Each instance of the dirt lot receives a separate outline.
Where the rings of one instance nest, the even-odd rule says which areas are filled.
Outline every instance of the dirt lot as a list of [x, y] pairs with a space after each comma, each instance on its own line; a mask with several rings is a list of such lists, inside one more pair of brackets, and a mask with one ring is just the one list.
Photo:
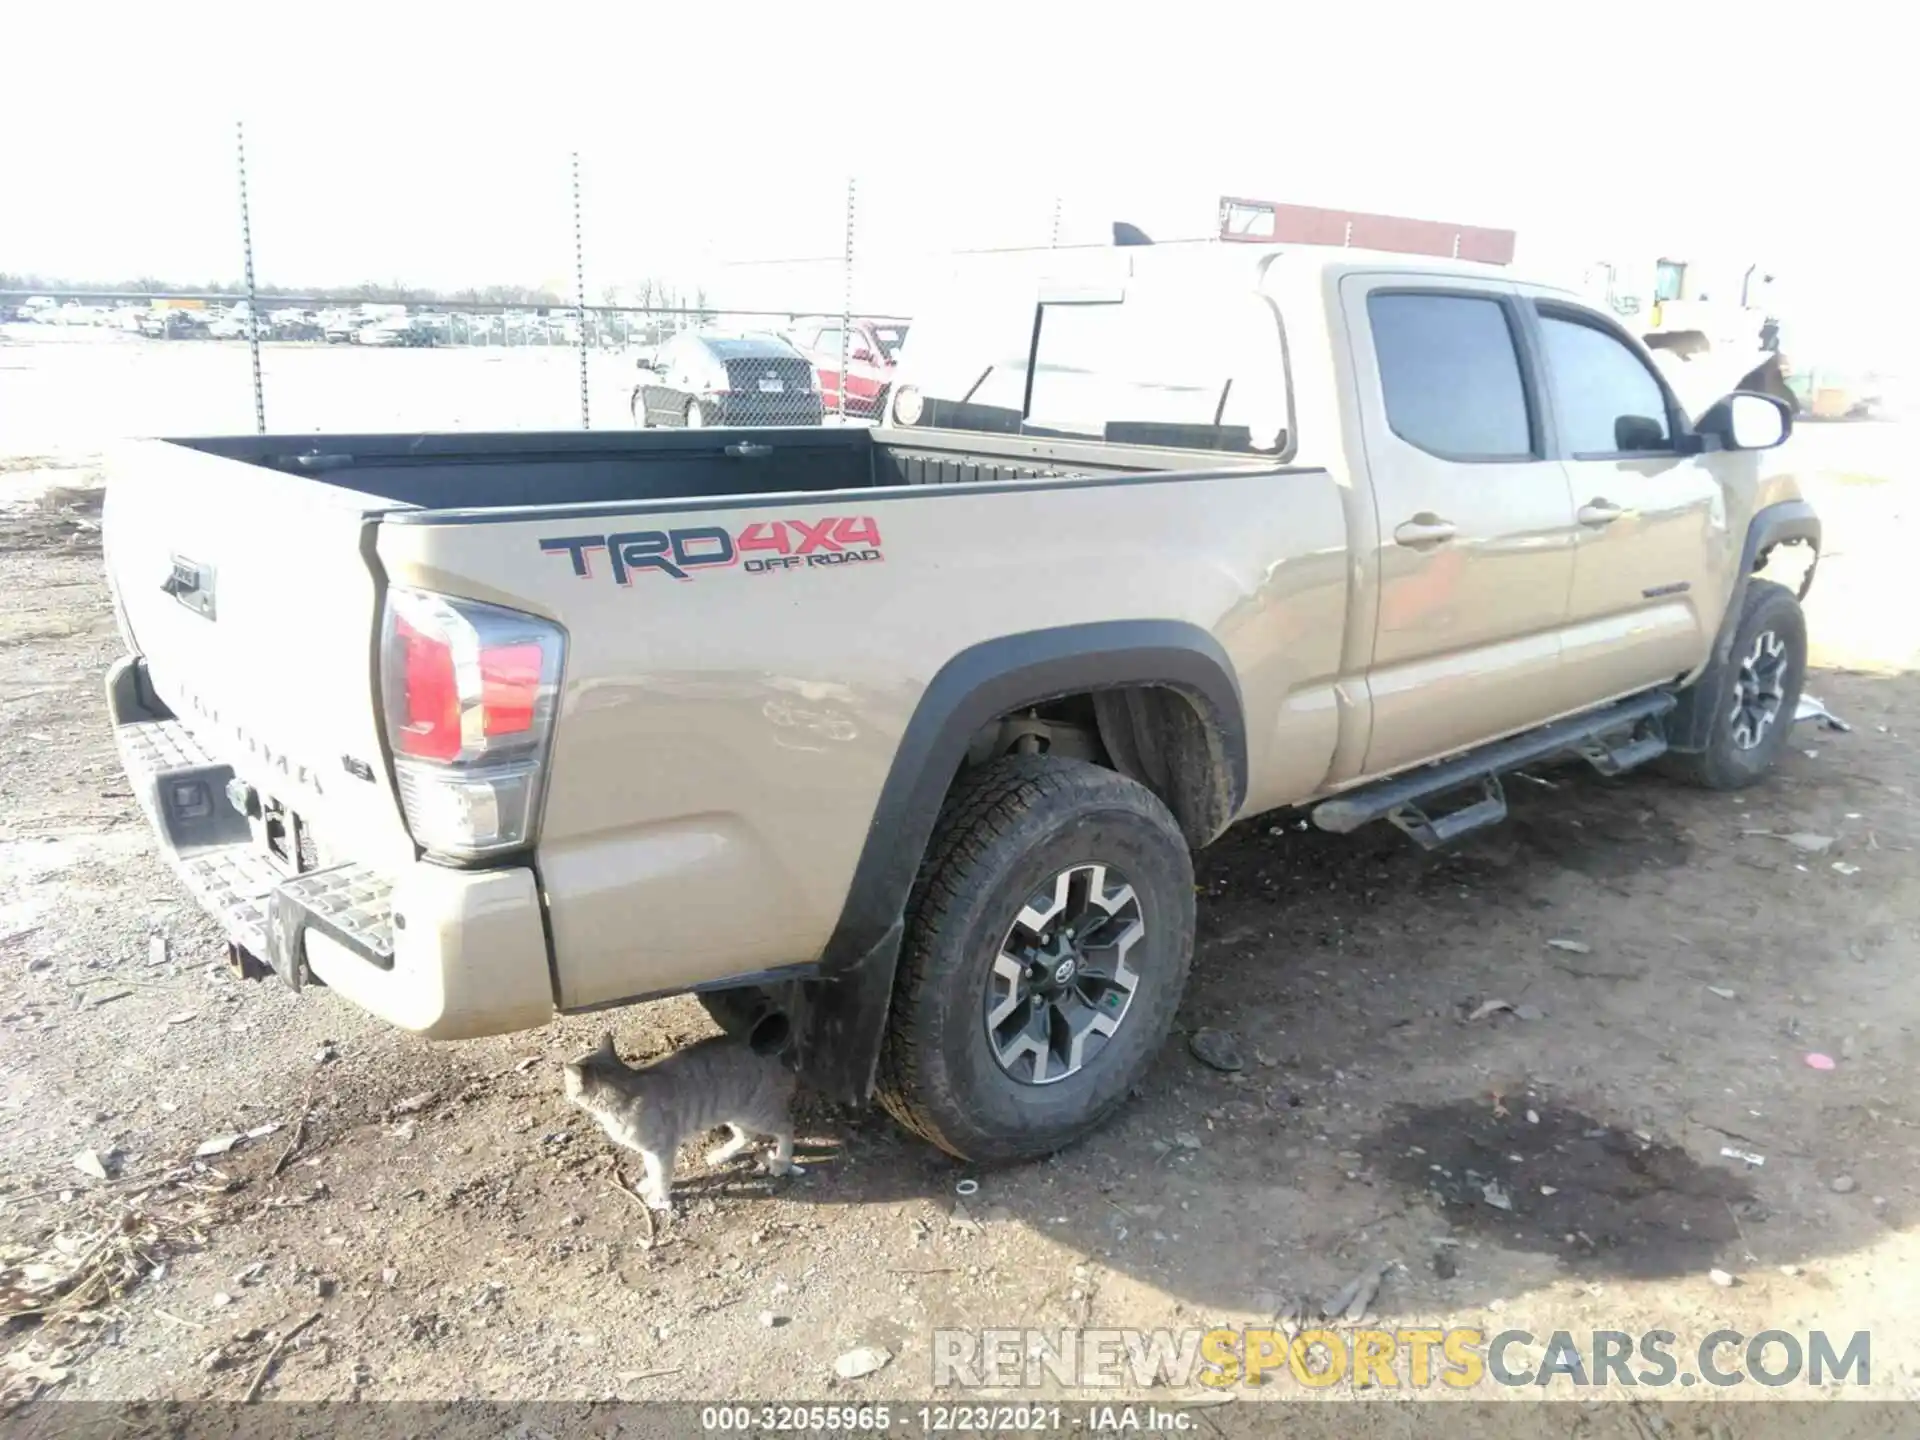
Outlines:
[[[613, 1187], [609, 1146], [561, 1100], [558, 1065], [612, 1022], [630, 1059], [710, 1029], [687, 1000], [561, 1022], [534, 1034], [439, 1047], [384, 1029], [331, 997], [230, 979], [219, 937], [170, 879], [117, 770], [98, 683], [118, 648], [88, 508], [91, 463], [5, 462], [0, 487], [0, 1085], [0, 1300], [30, 1255], [92, 1235], [81, 1272], [141, 1276], [97, 1308], [0, 1339], [0, 1382], [72, 1397], [241, 1397], [278, 1337], [312, 1314], [261, 1387], [268, 1398], [914, 1397], [927, 1395], [935, 1327], [1261, 1325], [1370, 1265], [1395, 1261], [1372, 1308], [1382, 1322], [1535, 1331], [1670, 1328], [1688, 1344], [1714, 1328], [1873, 1331], [1871, 1395], [1920, 1395], [1920, 1345], [1907, 1322], [1920, 1302], [1920, 1108], [1913, 1091], [1920, 944], [1919, 755], [1906, 733], [1920, 696], [1920, 626], [1911, 603], [1912, 475], [1901, 431], [1890, 426], [1804, 430], [1793, 444], [1830, 529], [1811, 619], [1824, 668], [1808, 686], [1854, 727], [1848, 735], [1802, 726], [1779, 776], [1739, 799], [1563, 769], [1515, 784], [1512, 823], [1445, 856], [1422, 856], [1389, 830], [1338, 840], [1280, 816], [1246, 822], [1203, 857], [1200, 949], [1178, 1033], [1121, 1119], [1049, 1164], [975, 1176], [873, 1116], [812, 1109], [802, 1128], [806, 1176], [778, 1182], [688, 1164], [678, 1217], [650, 1247], [640, 1207]], [[1233, 1031], [1250, 1063], [1231, 1077], [1197, 1063], [1184, 1036], [1202, 1025]], [[864, 1380], [836, 1379], [834, 1357], [866, 1345], [892, 1358]], [[223, 1152], [192, 1160], [203, 1141], [270, 1127]], [[1731, 1399], [1820, 1394], [1744, 1386]], [[109, 1181], [75, 1168], [83, 1151], [99, 1157]], [[1819, 854], [1777, 837], [1832, 837]]]

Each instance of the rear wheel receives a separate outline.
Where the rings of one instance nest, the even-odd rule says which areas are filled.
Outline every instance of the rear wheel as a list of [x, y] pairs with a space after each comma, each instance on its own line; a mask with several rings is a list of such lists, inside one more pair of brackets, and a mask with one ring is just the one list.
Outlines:
[[1089, 763], [1044, 756], [1017, 756], [981, 767], [949, 797], [909, 901], [906, 930], [878, 1074], [881, 1103], [903, 1124], [956, 1156], [987, 1164], [1047, 1156], [1086, 1134], [1123, 1103], [1163, 1042], [1177, 1009], [1190, 964], [1195, 914], [1191, 858], [1178, 824], [1157, 797], [1133, 780]]
[[643, 391], [636, 387], [630, 400], [630, 411], [636, 428], [651, 428], [651, 418], [645, 403]]
[[1793, 593], [1777, 583], [1753, 579], [1748, 585], [1727, 663], [1713, 667], [1695, 683], [1712, 688], [1700, 698], [1712, 715], [1706, 748], [1697, 753], [1669, 757], [1666, 768], [1689, 782], [1717, 790], [1742, 788], [1757, 781], [1770, 769], [1789, 739], [1803, 683], [1807, 649], [1804, 616]]
[[705, 426], [705, 418], [699, 401], [696, 399], [688, 401], [684, 416], [684, 427], [690, 429], [699, 429]]

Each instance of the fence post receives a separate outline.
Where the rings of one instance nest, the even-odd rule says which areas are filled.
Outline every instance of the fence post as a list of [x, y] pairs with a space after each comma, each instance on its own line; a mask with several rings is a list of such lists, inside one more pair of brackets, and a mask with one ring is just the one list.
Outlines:
[[576, 298], [575, 313], [580, 369], [580, 397], [582, 430], [590, 429], [589, 394], [589, 357], [586, 325], [584, 255], [579, 155], [575, 150], [571, 156], [574, 232], [576, 257]]
[[239, 191], [244, 261], [244, 277], [249, 308], [248, 333], [250, 349], [254, 406], [257, 434], [266, 434], [262, 375], [259, 342], [259, 318], [250, 219], [243, 120], [236, 120], [236, 127]]
[[846, 414], [851, 344], [850, 333], [852, 305], [856, 208], [856, 179], [850, 175], [847, 186], [843, 271], [843, 309], [840, 336], [841, 342], [836, 399], [836, 411], [843, 422]]

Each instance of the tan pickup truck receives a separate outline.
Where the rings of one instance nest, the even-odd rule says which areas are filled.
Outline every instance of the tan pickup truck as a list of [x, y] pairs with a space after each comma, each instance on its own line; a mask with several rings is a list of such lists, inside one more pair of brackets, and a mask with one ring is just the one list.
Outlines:
[[919, 317], [881, 428], [483, 435], [308, 435], [140, 442], [115, 462], [105, 515], [106, 558], [128, 651], [106, 686], [125, 764], [171, 862], [232, 938], [235, 958], [434, 1038], [467, 1038], [685, 990], [830, 1096], [869, 1098], [953, 1154], [989, 1162], [1052, 1152], [1119, 1106], [1169, 1030], [1189, 967], [1195, 916], [1190, 854], [1243, 815], [1298, 806], [1334, 832], [1384, 818], [1431, 846], [1502, 816], [1501, 772], [1560, 756], [1615, 771], [1655, 758], [1717, 789], [1759, 778], [1789, 733], [1806, 649], [1796, 594], [1754, 576], [1779, 544], [1818, 544], [1818, 522], [1790, 479], [1766, 463], [1791, 424], [1779, 401], [1741, 393], [1690, 416], [1618, 324], [1565, 293], [1452, 262], [1338, 251], [1138, 248], [1098, 253], [1071, 278], [1002, 278]]

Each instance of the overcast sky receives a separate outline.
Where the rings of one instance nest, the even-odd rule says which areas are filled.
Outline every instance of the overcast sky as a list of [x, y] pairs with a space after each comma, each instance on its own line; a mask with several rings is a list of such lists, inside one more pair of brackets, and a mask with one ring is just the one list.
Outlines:
[[858, 248], [871, 259], [982, 245], [1045, 244], [1059, 200], [1063, 241], [1104, 239], [1112, 218], [1132, 219], [1160, 239], [1209, 231], [1222, 192], [1518, 229], [1522, 265], [1649, 251], [1755, 260], [1829, 296], [1871, 294], [1904, 272], [1909, 159], [1885, 157], [1910, 120], [1912, 82], [1887, 9], [1834, 2], [1773, 12], [1756, 4], [1457, 5], [1217, 6], [1201, 3], [758, 4], [737, 0], [618, 6], [415, 7], [344, 0], [304, 7], [177, 0], [161, 9], [48, 4], [10, 15], [7, 75], [0, 97], [0, 268], [109, 279], [147, 274], [188, 281], [240, 274], [232, 121], [247, 120], [260, 278], [285, 284], [572, 282], [568, 152], [583, 157], [590, 291], [652, 275], [720, 275], [719, 288], [766, 289], [764, 260], [839, 253], [849, 173], [860, 181]]

